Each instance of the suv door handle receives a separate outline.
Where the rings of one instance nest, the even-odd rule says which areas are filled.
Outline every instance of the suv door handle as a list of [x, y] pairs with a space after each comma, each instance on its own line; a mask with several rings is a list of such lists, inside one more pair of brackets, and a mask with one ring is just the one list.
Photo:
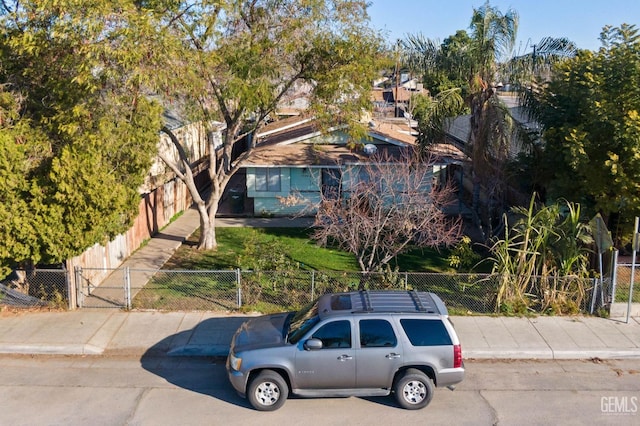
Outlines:
[[391, 354], [387, 354], [386, 357], [388, 359], [396, 359], [401, 357], [401, 355], [396, 353], [389, 353]]
[[342, 355], [337, 358], [340, 361], [352, 360], [353, 358], [352, 356], [346, 355]]

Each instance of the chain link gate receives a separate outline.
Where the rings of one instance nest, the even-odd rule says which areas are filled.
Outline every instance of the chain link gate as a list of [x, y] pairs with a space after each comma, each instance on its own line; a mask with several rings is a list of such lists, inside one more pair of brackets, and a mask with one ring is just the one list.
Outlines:
[[76, 267], [75, 272], [77, 291], [77, 303], [80, 308], [109, 308], [126, 309], [130, 308], [130, 274], [129, 268], [84, 268]]

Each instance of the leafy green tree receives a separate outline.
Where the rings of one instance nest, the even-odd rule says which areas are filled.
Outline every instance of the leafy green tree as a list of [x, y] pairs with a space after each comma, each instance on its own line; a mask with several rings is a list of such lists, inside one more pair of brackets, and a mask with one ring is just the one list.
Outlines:
[[39, 263], [58, 263], [80, 253], [88, 247], [125, 231], [137, 213], [140, 198], [137, 190], [144, 181], [157, 143], [161, 109], [147, 98], [142, 89], [147, 74], [141, 65], [149, 53], [142, 46], [152, 26], [132, 3], [127, 1], [97, 2], [40, 0], [3, 2], [0, 6], [0, 160], [2, 187], [0, 194], [0, 234], [3, 244], [0, 254], [1, 276], [11, 267]]
[[418, 134], [417, 138], [420, 149], [426, 156], [429, 146], [435, 143], [439, 143], [444, 142], [446, 125], [451, 118], [461, 112], [466, 108], [463, 100], [460, 96], [460, 89], [454, 88], [439, 92], [436, 96], [427, 96], [417, 95], [413, 97], [413, 115], [418, 123]]
[[[309, 88], [310, 110], [321, 123], [348, 124], [354, 134], [363, 131], [354, 119], [370, 107], [369, 96], [370, 86], [375, 74], [381, 44], [378, 37], [367, 25], [366, 2], [358, 0], [307, 1], [291, 0], [269, 0], [209, 2], [204, 1], [176, 2], [178, 8], [165, 16], [174, 37], [181, 40], [179, 59], [167, 63], [176, 78], [167, 80], [167, 89], [162, 91], [183, 105], [190, 118], [212, 128], [216, 121], [224, 123], [225, 129], [221, 148], [216, 151], [212, 139], [209, 145], [208, 180], [211, 184], [201, 193], [193, 182], [185, 150], [169, 129], [164, 129], [175, 145], [181, 161], [175, 162], [168, 156], [162, 157], [176, 175], [185, 181], [200, 213], [201, 230], [199, 249], [216, 249], [215, 216], [225, 187], [258, 142], [255, 134], [273, 115], [280, 101], [303, 83]], [[243, 144], [242, 154], [234, 157], [238, 144]]]
[[601, 35], [602, 46], [597, 52], [580, 51], [576, 57], [558, 65], [554, 71], [552, 80], [540, 90], [531, 93], [535, 101], [530, 104], [537, 120], [544, 126], [544, 153], [540, 166], [544, 172], [541, 179], [548, 191], [548, 198], [552, 200], [561, 197], [580, 203], [592, 214], [599, 212], [609, 221], [609, 229], [614, 230], [621, 225], [632, 222], [633, 217], [640, 214], [640, 184], [637, 178], [640, 173], [640, 68], [640, 35], [636, 27], [631, 25], [623, 25], [619, 27], [605, 27]]

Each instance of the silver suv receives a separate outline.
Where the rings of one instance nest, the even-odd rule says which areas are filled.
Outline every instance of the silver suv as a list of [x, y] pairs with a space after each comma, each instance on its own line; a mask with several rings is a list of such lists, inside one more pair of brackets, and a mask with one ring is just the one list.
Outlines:
[[233, 337], [226, 366], [230, 381], [241, 396], [246, 397], [255, 409], [263, 411], [276, 410], [284, 404], [289, 394], [307, 397], [383, 396], [393, 392], [399, 405], [408, 409], [418, 409], [427, 406], [432, 398], [434, 386], [446, 386], [453, 390], [453, 386], [463, 380], [464, 370], [460, 343], [442, 300], [433, 293], [410, 291], [361, 291], [345, 293], [325, 294], [301, 311], [261, 316], [248, 320], [240, 326]]

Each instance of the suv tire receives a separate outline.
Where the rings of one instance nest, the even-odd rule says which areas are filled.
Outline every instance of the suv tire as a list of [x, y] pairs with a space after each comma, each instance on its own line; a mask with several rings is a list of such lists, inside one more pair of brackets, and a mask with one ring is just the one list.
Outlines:
[[247, 392], [247, 396], [250, 403], [256, 410], [263, 411], [274, 411], [281, 407], [285, 402], [288, 396], [288, 385], [281, 375], [271, 370], [264, 370], [250, 382]]
[[430, 402], [433, 396], [433, 382], [428, 376], [419, 370], [415, 369], [408, 369], [396, 382], [394, 386], [394, 391], [397, 402], [402, 408], [409, 409], [420, 409], [426, 407]]

